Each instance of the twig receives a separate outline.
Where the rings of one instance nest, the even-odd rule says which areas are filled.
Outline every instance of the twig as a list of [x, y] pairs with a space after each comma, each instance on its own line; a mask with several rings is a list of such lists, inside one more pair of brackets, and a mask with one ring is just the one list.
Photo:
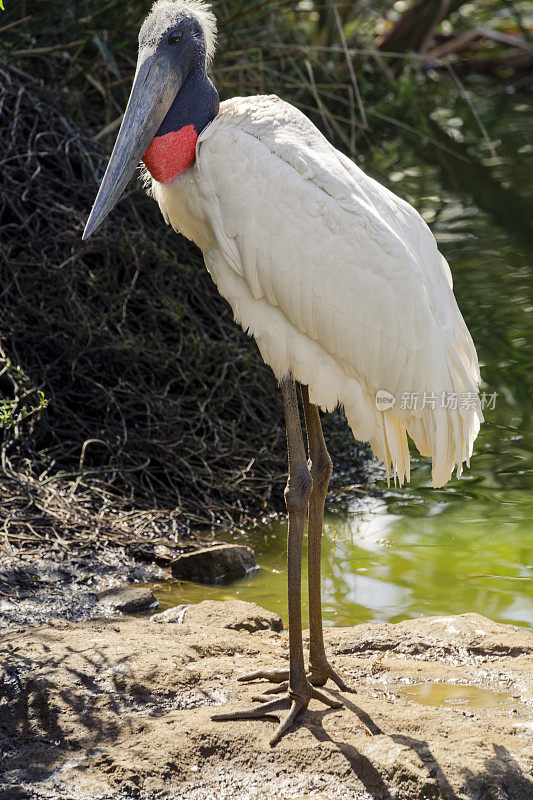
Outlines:
[[337, 5], [333, 4], [333, 11], [341, 42], [345, 55], [348, 68], [354, 89], [363, 127], [367, 130], [368, 126], [367, 118], [362, 99], [358, 83], [352, 61], [349, 54], [348, 47], [338, 10]]
[[447, 65], [448, 70], [457, 86], [461, 95], [468, 105], [479, 128], [493, 160], [498, 156], [492, 140], [490, 138], [487, 130], [474, 104], [471, 99], [469, 90], [468, 92], [457, 75], [451, 64]]

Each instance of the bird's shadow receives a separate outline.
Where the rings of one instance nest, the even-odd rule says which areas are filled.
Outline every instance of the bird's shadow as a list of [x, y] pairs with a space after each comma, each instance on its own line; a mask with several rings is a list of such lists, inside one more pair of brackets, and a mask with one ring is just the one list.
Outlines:
[[364, 731], [372, 735], [381, 735], [384, 733], [381, 729], [372, 719], [369, 714], [346, 697], [346, 695], [335, 689], [328, 689], [329, 694], [343, 704], [343, 706], [354, 713], [357, 717], [366, 731]]
[[[323, 711], [308, 711], [300, 723], [300, 727], [306, 727], [318, 742], [329, 742], [335, 746], [348, 762], [353, 773], [370, 794], [383, 800], [391, 800], [394, 796], [388, 786], [385, 779], [369, 758], [359, 751], [354, 745], [332, 738], [324, 728], [322, 723], [326, 715], [336, 710], [328, 709]], [[366, 733], [372, 735], [385, 735], [392, 741], [410, 748], [437, 780], [441, 797], [446, 800], [458, 800], [457, 796], [437, 761], [433, 755], [427, 742], [403, 735], [396, 734], [388, 735], [373, 721], [369, 714], [354, 703], [338, 690], [328, 689], [328, 694], [343, 703], [345, 707], [355, 715]]]
[[[382, 776], [379, 771], [366, 756], [361, 753], [355, 746], [332, 738], [324, 728], [322, 723], [326, 716], [340, 709], [328, 709], [320, 711], [307, 711], [300, 723], [301, 727], [306, 727], [318, 742], [329, 742], [334, 745], [348, 762], [351, 770], [371, 796], [385, 800], [389, 800], [392, 796]], [[356, 716], [363, 732], [369, 735], [381, 735], [382, 731], [369, 715], [339, 691], [328, 689], [328, 694], [339, 701]]]

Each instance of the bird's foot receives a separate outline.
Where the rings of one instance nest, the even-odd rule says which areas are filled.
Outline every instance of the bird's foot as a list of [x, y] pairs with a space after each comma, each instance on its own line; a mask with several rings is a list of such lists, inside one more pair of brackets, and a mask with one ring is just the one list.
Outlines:
[[[237, 680], [241, 682], [250, 682], [258, 679], [265, 680], [275, 684], [282, 684], [288, 681], [289, 677], [289, 669], [283, 669], [281, 670], [259, 670], [251, 673], [247, 673], [238, 677]], [[283, 688], [286, 689], [287, 685]]]
[[308, 680], [315, 686], [324, 686], [329, 679], [338, 686], [341, 691], [352, 693], [356, 693], [356, 689], [348, 685], [344, 680], [333, 668], [329, 663], [325, 656], [317, 660], [311, 659], [309, 667]]
[[[310, 699], [316, 699], [332, 708], [342, 708], [342, 703], [331, 699], [306, 681], [306, 685], [303, 691], [297, 693], [288, 691], [285, 697], [269, 700], [263, 697], [253, 698], [259, 701], [261, 705], [240, 710], [212, 714], [211, 719], [220, 721], [225, 720], [253, 719], [272, 715], [278, 717], [280, 723], [270, 741], [271, 746], [277, 743], [284, 734], [291, 726], [298, 714], [307, 709]], [[289, 712], [283, 717], [281, 712], [285, 710]]]
[[[321, 687], [325, 685], [328, 679], [332, 680], [341, 690], [350, 693], [356, 693], [356, 689], [346, 684], [342, 677], [334, 670], [325, 657], [319, 660], [314, 660], [310, 663], [307, 678], [311, 685]], [[249, 682], [259, 679], [268, 681], [277, 685], [267, 689], [262, 693], [265, 695], [282, 693], [288, 690], [289, 670], [261, 670], [240, 676], [238, 680], [244, 682]]]
[[288, 691], [289, 683], [289, 669], [285, 670], [260, 670], [239, 676], [238, 680], [242, 682], [251, 682], [257, 680], [266, 680], [276, 685], [264, 690], [263, 694], [254, 699], [264, 702], [270, 694], [280, 694]]

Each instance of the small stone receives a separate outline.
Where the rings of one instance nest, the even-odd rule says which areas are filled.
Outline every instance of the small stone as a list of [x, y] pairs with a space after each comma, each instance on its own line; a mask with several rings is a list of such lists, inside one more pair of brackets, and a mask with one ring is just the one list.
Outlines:
[[268, 629], [279, 632], [283, 629], [282, 619], [276, 614], [265, 609], [254, 603], [235, 600], [231, 601], [220, 601], [206, 600], [197, 604], [185, 605], [180, 605], [154, 615], [149, 619], [153, 622], [185, 624], [192, 627], [203, 626], [211, 626], [236, 630], [244, 630], [251, 632]]
[[98, 596], [98, 602], [109, 605], [115, 610], [125, 613], [133, 613], [156, 607], [158, 603], [157, 599], [151, 590], [146, 588], [129, 586], [125, 587], [119, 587], [101, 592]]
[[312, 795], [298, 795], [298, 796], [293, 799], [295, 800], [328, 800], [330, 799], [323, 794], [317, 794], [313, 793]]
[[157, 623], [166, 623], [183, 624], [185, 612], [190, 606], [182, 604], [158, 613], [151, 616], [149, 621]]
[[249, 547], [241, 545], [223, 544], [181, 555], [172, 564], [172, 573], [175, 578], [203, 583], [214, 583], [223, 578], [233, 576], [241, 576], [258, 567], [253, 551]]

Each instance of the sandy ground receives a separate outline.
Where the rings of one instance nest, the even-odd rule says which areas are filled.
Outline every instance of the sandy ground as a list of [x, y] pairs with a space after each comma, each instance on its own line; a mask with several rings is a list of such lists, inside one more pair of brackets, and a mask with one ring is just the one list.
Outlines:
[[[475, 614], [326, 630], [326, 640], [333, 664], [357, 686], [357, 694], [346, 695], [343, 710], [327, 710], [315, 702], [274, 749], [267, 743], [277, 723], [274, 719], [217, 723], [209, 718], [215, 708], [248, 704], [261, 687], [237, 682], [239, 673], [288, 663], [287, 632], [267, 630], [250, 631], [248, 608], [247, 630], [236, 630], [240, 608], [230, 601], [220, 613], [203, 614], [199, 607], [179, 616], [183, 624], [136, 618], [57, 623], [37, 628], [21, 628], [6, 635], [0, 643], [0, 799], [61, 798], [65, 800], [185, 798], [189, 800], [266, 800], [272, 798], [310, 798], [314, 800], [427, 799], [531, 800], [533, 796], [533, 632], [523, 628], [501, 625]], [[478, 708], [461, 705], [427, 706], [414, 703], [405, 692], [412, 685], [442, 682], [471, 685], [506, 692], [497, 708]], [[340, 691], [330, 688], [331, 696], [342, 697]]]

